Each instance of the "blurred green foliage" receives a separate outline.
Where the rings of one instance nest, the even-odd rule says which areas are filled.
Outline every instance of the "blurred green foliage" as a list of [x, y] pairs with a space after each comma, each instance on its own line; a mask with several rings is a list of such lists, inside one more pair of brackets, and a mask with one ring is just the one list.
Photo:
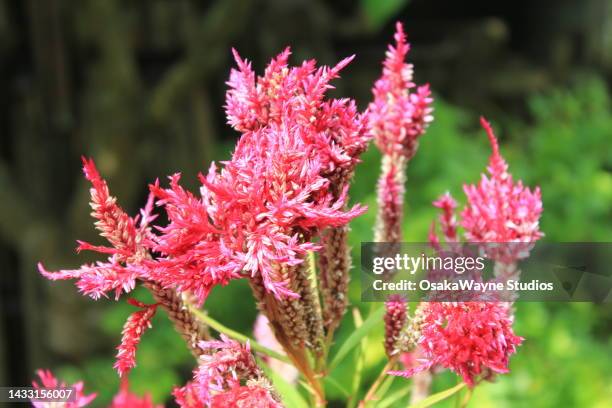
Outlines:
[[[530, 120], [494, 125], [501, 142], [501, 148], [516, 179], [522, 179], [530, 186], [541, 185], [545, 210], [541, 225], [548, 241], [603, 241], [611, 238], [612, 166], [610, 96], [602, 80], [588, 77], [580, 80], [573, 86], [532, 97], [529, 102]], [[527, 339], [511, 362], [511, 374], [500, 376], [494, 384], [483, 384], [475, 390], [470, 407], [545, 407], [576, 406], [605, 407], [612, 399], [612, 371], [610, 367], [612, 313], [610, 306], [585, 303], [561, 304], [519, 303], [516, 307], [516, 332]], [[437, 214], [430, 202], [448, 190], [463, 204], [462, 184], [477, 182], [487, 163], [490, 147], [475, 115], [438, 99], [435, 104], [435, 121], [422, 139], [418, 153], [409, 166], [405, 214], [405, 237], [407, 241], [425, 241], [431, 222]], [[173, 385], [181, 384], [189, 377], [193, 360], [161, 311], [154, 321], [154, 329], [144, 335], [137, 357], [138, 365], [130, 378], [133, 390], [139, 393], [151, 391], [156, 402], [166, 401]], [[357, 264], [360, 242], [371, 240], [376, 207], [375, 189], [381, 155], [371, 145], [357, 171], [351, 193], [352, 200], [368, 204], [370, 211], [352, 223], [351, 243]], [[250, 334], [256, 311], [246, 282], [234, 282], [227, 287], [215, 289], [205, 305], [211, 315], [230, 327]], [[89, 361], [79, 369], [65, 367], [60, 373], [68, 379], [84, 378], [90, 390], [100, 390], [99, 403], [108, 402], [117, 388], [118, 380], [112, 368], [112, 349], [105, 354]], [[365, 371], [360, 393], [364, 392], [383, 366], [382, 324], [366, 339]], [[332, 404], [344, 398], [342, 389], [350, 390], [357, 360], [349, 357], [331, 373], [333, 380], [325, 385]], [[120, 303], [106, 309], [103, 329], [114, 343], [118, 343], [122, 324], [133, 307]], [[372, 306], [359, 301], [359, 282], [355, 274], [350, 290], [352, 303], [365, 317]], [[457, 377], [444, 372], [434, 381], [434, 392], [454, 386]], [[350, 311], [337, 335], [336, 347], [355, 330]], [[409, 380], [395, 379], [389, 393], [410, 385]], [[136, 292], [134, 296], [147, 301], [146, 292]], [[456, 397], [440, 404], [454, 407]], [[465, 390], [456, 398], [464, 398]], [[404, 402], [392, 406], [406, 406]]]
[[360, 1], [363, 14], [364, 14], [371, 29], [379, 29], [393, 17], [398, 14], [398, 11], [410, 2], [407, 0], [362, 0]]

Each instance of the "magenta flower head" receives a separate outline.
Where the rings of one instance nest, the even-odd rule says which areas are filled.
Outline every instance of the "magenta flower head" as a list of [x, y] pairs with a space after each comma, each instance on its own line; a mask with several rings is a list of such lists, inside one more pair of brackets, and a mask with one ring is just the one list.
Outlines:
[[413, 65], [404, 62], [410, 48], [406, 40], [402, 24], [396, 23], [395, 46], [390, 45], [383, 64], [383, 72], [381, 77], [376, 81], [372, 90], [375, 99], [369, 106], [369, 127], [378, 148], [386, 155], [396, 155], [410, 160], [416, 152], [419, 138], [433, 119], [431, 105], [433, 101], [428, 84], [417, 87], [413, 81]]
[[147, 393], [143, 397], [130, 393], [128, 379], [123, 379], [118, 393], [114, 396], [111, 404], [108, 408], [164, 408], [161, 404], [157, 405], [153, 403], [151, 395]]
[[219, 394], [215, 395], [212, 399], [210, 407], [213, 408], [237, 407], [246, 408], [283, 408], [283, 405], [274, 399], [269, 389], [268, 388], [256, 385], [247, 385], [245, 386], [238, 386]]
[[366, 210], [358, 205], [345, 211], [347, 185], [335, 184], [351, 171], [369, 141], [363, 119], [358, 113], [352, 100], [324, 99], [325, 91], [331, 87], [329, 83], [351, 59], [346, 59], [333, 68], [316, 68], [314, 61], [308, 61], [297, 67], [287, 67], [288, 49], [270, 63], [263, 77], [256, 81], [248, 63], [235, 54], [239, 69], [232, 71], [226, 106], [229, 123], [243, 133], [230, 161], [226, 162], [219, 172], [213, 164], [207, 176], [201, 176], [200, 198], [187, 192], [178, 184], [179, 175], [171, 176], [170, 188], [163, 189], [156, 185], [150, 188], [168, 214], [169, 224], [161, 229], [154, 248], [161, 256], [151, 266], [150, 277], [164, 286], [194, 293], [201, 303], [213, 286], [241, 277], [250, 277], [262, 282], [266, 290], [278, 297], [295, 297], [287, 280], [278, 276], [273, 266], [280, 264], [294, 266], [302, 262], [307, 251], [319, 249], [311, 240], [324, 228], [343, 226]]
[[[52, 406], [62, 408], [79, 408], [87, 406], [96, 398], [97, 394], [93, 393], [94, 394], [84, 395], [84, 383], [80, 381], [70, 386], [74, 388], [75, 396], [74, 401], [54, 404], [56, 403], [43, 402], [32, 400], [33, 407], [38, 408], [46, 408]], [[32, 383], [34, 388], [65, 388], [70, 387], [64, 382], [59, 380], [53, 375], [51, 371], [42, 369], [37, 371], [37, 374], [40, 380], [40, 384], [34, 380]]]
[[49, 272], [39, 263], [39, 271], [47, 278], [53, 280], [77, 279], [76, 285], [82, 293], [97, 299], [101, 296], [107, 296], [107, 292], [114, 291], [116, 299], [123, 292], [129, 292], [135, 287], [136, 279], [144, 276], [146, 271], [143, 264], [148, 255], [148, 249], [152, 244], [152, 238], [149, 223], [156, 218], [151, 214], [153, 203], [151, 195], [145, 207], [139, 216], [133, 218], [127, 215], [123, 209], [116, 203], [116, 198], [110, 195], [107, 183], [101, 177], [92, 159], [83, 158], [83, 170], [86, 178], [92, 185], [90, 191], [91, 199], [92, 217], [96, 220], [95, 225], [102, 237], [106, 238], [110, 246], [95, 246], [85, 242], [78, 241], [77, 251], [90, 250], [109, 255], [108, 261], [94, 264], [86, 264], [75, 270], [62, 270], [58, 272]]
[[[533, 244], [544, 235], [539, 228], [539, 219], [543, 210], [540, 190], [538, 186], [532, 191], [523, 185], [522, 181], [514, 182], [512, 176], [508, 171], [508, 166], [499, 151], [497, 140], [490, 125], [485, 119], [481, 117], [481, 123], [487, 134], [491, 143], [493, 151], [487, 168], [490, 178], [483, 174], [480, 183], [476, 185], [464, 185], [464, 190], [467, 197], [467, 206], [463, 211], [461, 225], [465, 230], [466, 239], [471, 242], [480, 243], [520, 243]], [[506, 255], [499, 259], [507, 263], [527, 255], [529, 249], [513, 245]]]
[[[238, 394], [242, 394], [241, 390], [244, 385], [250, 386], [256, 383], [263, 383], [267, 381], [258, 367], [250, 351], [249, 344], [243, 345], [221, 334], [221, 340], [205, 341], [201, 342], [200, 346], [205, 352], [200, 358], [200, 366], [194, 370], [194, 380], [183, 387], [175, 389], [173, 393], [180, 407], [221, 407], [218, 403], [220, 400], [218, 396], [223, 395], [227, 398], [238, 398]], [[234, 406], [229, 403], [222, 406]]]
[[447, 243], [455, 242], [458, 240], [457, 231], [458, 226], [455, 214], [455, 210], [457, 207], [457, 203], [448, 191], [433, 202], [433, 206], [440, 209], [441, 213], [439, 216], [439, 220], [444, 237]]
[[377, 192], [378, 209], [375, 230], [375, 242], [400, 242], [402, 238], [403, 205], [405, 190], [405, 175], [407, 163], [417, 151], [419, 137], [423, 135], [428, 125], [433, 119], [431, 105], [433, 101], [428, 85], [417, 87], [413, 81], [413, 65], [404, 62], [410, 48], [400, 22], [396, 24], [395, 46], [389, 45], [383, 65], [382, 76], [376, 81], [372, 90], [374, 99], [369, 105], [367, 115], [369, 132], [379, 149], [383, 153], [381, 174], [378, 181]]
[[408, 377], [437, 365], [447, 368], [460, 375], [469, 386], [474, 386], [477, 379], [490, 377], [495, 373], [508, 373], [509, 358], [524, 339], [515, 335], [512, 329], [512, 318], [506, 304], [499, 302], [434, 302], [423, 303], [419, 311], [422, 320], [418, 344], [424, 358], [421, 365], [402, 371], [393, 371], [389, 374]]

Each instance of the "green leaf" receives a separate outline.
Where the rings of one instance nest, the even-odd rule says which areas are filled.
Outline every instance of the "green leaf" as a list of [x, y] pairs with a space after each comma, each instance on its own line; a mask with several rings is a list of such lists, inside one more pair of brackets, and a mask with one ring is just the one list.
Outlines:
[[453, 387], [438, 393], [434, 394], [419, 402], [415, 404], [409, 406], [408, 408], [426, 408], [451, 396], [466, 386], [463, 382]]
[[379, 402], [376, 406], [378, 408], [386, 408], [408, 395], [410, 392], [410, 387], [405, 387], [399, 390], [398, 390], [384, 399]]
[[395, 15], [407, 4], [408, 0], [361, 0], [361, 7], [371, 28], [376, 30], [380, 28], [391, 18]]
[[353, 348], [359, 345], [363, 337], [369, 334], [373, 327], [381, 321], [385, 312], [385, 307], [380, 307], [380, 308], [372, 312], [359, 328], [354, 331], [340, 347], [340, 348], [333, 358], [328, 367], [330, 372], [334, 369]]
[[332, 386], [342, 393], [345, 398], [349, 398], [351, 394], [334, 378], [330, 376], [325, 376], [324, 381]]
[[[351, 393], [352, 397], [348, 405], [349, 408], [353, 408], [357, 403], [357, 397], [359, 390], [363, 369], [365, 365], [365, 353], [367, 349], [367, 336], [364, 336], [359, 347], [356, 347], [354, 354], [356, 363], [353, 377]], [[353, 316], [356, 329], [359, 329], [363, 324], [363, 319], [358, 308], [353, 308]]]

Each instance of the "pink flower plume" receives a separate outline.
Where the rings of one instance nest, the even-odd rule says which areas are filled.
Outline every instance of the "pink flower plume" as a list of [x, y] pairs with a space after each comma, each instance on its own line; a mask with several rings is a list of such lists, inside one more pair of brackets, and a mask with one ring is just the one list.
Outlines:
[[[217, 407], [223, 397], [228, 398], [237, 398], [235, 394], [247, 380], [256, 380], [261, 373], [251, 353], [248, 343], [243, 345], [221, 334], [221, 340], [216, 340], [200, 342], [200, 347], [207, 352], [202, 355], [199, 367], [194, 370], [194, 380], [188, 383], [184, 387], [176, 388], [173, 393], [179, 406], [185, 408], [208, 407]], [[227, 403], [222, 406], [234, 406]]]
[[416, 87], [413, 81], [413, 65], [405, 62], [409, 49], [402, 25], [398, 21], [394, 38], [396, 42], [395, 46], [390, 45], [383, 63], [383, 72], [381, 77], [376, 81], [372, 90], [374, 98], [368, 109], [368, 125], [370, 133], [374, 138], [377, 146], [384, 154], [402, 156], [409, 160], [416, 152], [418, 145], [418, 139], [425, 131], [428, 125], [433, 119], [431, 105], [433, 101], [430, 90], [428, 85]]
[[151, 327], [151, 320], [155, 314], [158, 304], [148, 305], [130, 298], [128, 302], [133, 305], [142, 309], [130, 315], [127, 320], [123, 328], [121, 342], [117, 349], [118, 351], [114, 367], [122, 377], [132, 369], [136, 364], [135, 356], [138, 345], [145, 330]]
[[350, 61], [352, 57], [343, 60], [334, 67], [316, 67], [314, 60], [295, 67], [287, 65], [290, 53], [288, 48], [272, 60], [261, 77], [256, 78], [250, 64], [234, 51], [237, 68], [231, 71], [226, 101], [227, 122], [242, 133], [231, 159], [218, 169], [214, 164], [206, 176], [200, 176], [201, 185], [199, 197], [186, 191], [179, 185], [179, 175], [171, 176], [169, 188], [151, 187], [159, 205], [164, 207], [168, 215], [169, 224], [160, 228], [153, 250], [161, 256], [149, 265], [149, 277], [165, 286], [193, 292], [201, 303], [213, 287], [241, 277], [260, 278], [267, 290], [278, 297], [298, 296], [289, 289], [289, 282], [279, 281], [273, 266], [279, 263], [294, 265], [300, 263], [307, 252], [319, 249], [311, 240], [324, 228], [342, 226], [366, 210], [358, 205], [345, 210], [348, 189], [330, 184], [350, 174], [369, 141], [363, 116], [358, 113], [355, 102], [347, 99], [326, 99], [325, 93], [331, 87], [330, 83]]
[[515, 335], [512, 329], [512, 318], [506, 304], [498, 302], [434, 302], [426, 303], [422, 311], [424, 320], [418, 342], [424, 356], [421, 364], [404, 371], [392, 371], [388, 374], [410, 377], [435, 365], [440, 365], [460, 375], [469, 386], [474, 386], [477, 378], [486, 377], [494, 373], [508, 373], [509, 358], [524, 339]]
[[152, 195], [141, 213], [142, 219], [129, 217], [125, 212], [116, 202], [116, 198], [110, 195], [107, 183], [100, 175], [92, 159], [83, 158], [83, 169], [85, 176], [92, 186], [90, 190], [92, 217], [96, 220], [95, 225], [101, 235], [110, 243], [111, 247], [92, 245], [82, 241], [78, 241], [77, 251], [90, 250], [110, 256], [106, 262], [98, 262], [94, 264], [84, 264], [79, 269], [50, 272], [39, 262], [38, 267], [41, 274], [51, 280], [77, 279], [76, 285], [82, 293], [96, 299], [102, 296], [107, 296], [108, 292], [114, 291], [117, 299], [122, 292], [129, 292], [134, 288], [137, 279], [144, 276], [146, 272], [142, 262], [148, 257], [148, 249], [152, 244], [152, 236], [149, 224], [156, 216], [151, 215], [152, 203]]
[[[482, 175], [480, 183], [476, 185], [464, 185], [464, 191], [467, 197], [467, 205], [463, 211], [461, 224], [464, 229], [467, 240], [471, 242], [526, 243], [533, 243], [544, 235], [539, 228], [539, 219], [543, 210], [540, 190], [538, 186], [532, 191], [523, 185], [522, 181], [514, 182], [512, 176], [508, 171], [508, 165], [500, 154], [497, 140], [490, 125], [485, 119], [481, 117], [481, 123], [487, 134], [492, 146], [492, 152], [487, 169], [490, 176]], [[510, 261], [520, 255], [514, 254], [508, 254], [506, 261]]]
[[457, 242], [458, 238], [457, 233], [458, 223], [455, 215], [455, 211], [457, 207], [457, 203], [448, 191], [433, 202], [433, 206], [441, 210], [441, 214], [439, 215], [439, 219], [444, 237], [447, 243]]
[[[57, 379], [50, 370], [40, 369], [36, 372], [40, 380], [40, 384], [34, 380], [32, 383], [33, 387], [37, 389], [42, 388], [62, 388], [73, 387], [74, 389], [75, 396], [73, 401], [63, 403], [62, 408], [79, 408], [87, 406], [96, 398], [97, 394], [95, 393], [87, 395], [84, 394], [84, 383], [80, 381], [72, 385], [68, 385], [64, 382]], [[31, 400], [33, 407], [38, 408], [46, 408], [50, 406], [50, 403], [33, 400]]]
[[130, 392], [127, 377], [124, 377], [121, 382], [120, 390], [113, 398], [112, 402], [109, 408], [164, 408], [161, 404], [157, 405], [153, 403], [151, 395], [148, 393], [141, 397]]

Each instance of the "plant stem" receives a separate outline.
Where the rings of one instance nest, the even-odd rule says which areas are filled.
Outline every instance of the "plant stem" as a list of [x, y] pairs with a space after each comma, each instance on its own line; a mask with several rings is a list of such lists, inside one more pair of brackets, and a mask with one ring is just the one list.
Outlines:
[[375, 394], [379, 387], [386, 377], [388, 371], [394, 366], [396, 362], [396, 358], [394, 357], [389, 360], [380, 373], [372, 385], [359, 405], [359, 408], [365, 408], [367, 403], [373, 400], [375, 396]]
[[176, 330], [184, 339], [188, 347], [196, 359], [203, 354], [203, 350], [197, 345], [200, 341], [208, 339], [206, 328], [202, 321], [198, 319], [188, 303], [184, 301], [181, 297], [175, 290], [161, 287], [159, 284], [152, 282], [144, 282], [143, 285], [150, 291], [154, 298], [166, 311], [169, 318], [173, 323]]
[[287, 356], [273, 350], [264, 346], [252, 339], [244, 335], [225, 326], [208, 315], [192, 306], [189, 306], [191, 312], [203, 322], [215, 330], [228, 336], [242, 343], [249, 343], [251, 348], [256, 351], [286, 363], [292, 364], [292, 361]]

